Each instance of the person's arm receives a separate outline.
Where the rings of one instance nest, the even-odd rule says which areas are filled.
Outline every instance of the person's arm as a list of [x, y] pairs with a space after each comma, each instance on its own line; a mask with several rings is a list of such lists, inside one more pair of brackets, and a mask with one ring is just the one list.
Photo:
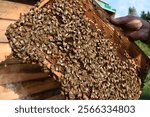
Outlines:
[[118, 18], [115, 19], [111, 18], [111, 22], [116, 25], [122, 27], [124, 31], [128, 37], [134, 40], [140, 40], [148, 44], [150, 44], [150, 24], [149, 22], [142, 19], [141, 18], [129, 15], [129, 16], [122, 17]]

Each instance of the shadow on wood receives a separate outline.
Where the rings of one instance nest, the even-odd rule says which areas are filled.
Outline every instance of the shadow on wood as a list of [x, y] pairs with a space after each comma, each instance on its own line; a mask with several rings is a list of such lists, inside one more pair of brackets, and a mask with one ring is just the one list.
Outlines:
[[[0, 98], [1, 100], [18, 99], [51, 99], [51, 97], [53, 97], [52, 99], [57, 99], [57, 95], [60, 95], [60, 88], [60, 84], [54, 80], [52, 74], [50, 77], [48, 73], [44, 73], [41, 68], [41, 67], [37, 65], [25, 64], [18, 60], [14, 58], [9, 58], [4, 61], [5, 62], [0, 63]], [[61, 96], [61, 100], [65, 98]], [[59, 100], [60, 98], [60, 96], [58, 98]]]

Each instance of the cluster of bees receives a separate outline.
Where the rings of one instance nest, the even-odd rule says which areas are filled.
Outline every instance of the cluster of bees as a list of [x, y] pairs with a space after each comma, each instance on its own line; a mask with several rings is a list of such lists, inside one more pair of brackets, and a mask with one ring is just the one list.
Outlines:
[[[67, 99], [138, 99], [141, 93], [141, 81], [137, 74], [135, 69], [128, 60], [121, 60], [117, 53], [117, 46], [109, 39], [105, 39], [105, 34], [103, 30], [99, 30], [93, 29], [90, 22], [85, 18], [85, 14], [86, 10], [82, 7], [81, 0], [54, 0], [50, 1], [41, 8], [35, 10], [40, 3], [36, 5], [26, 14], [22, 15], [19, 20], [15, 23], [10, 25], [7, 30], [6, 35], [8, 39], [14, 55], [18, 58], [23, 60], [24, 62], [37, 63], [43, 66], [44, 71], [48, 72], [53, 74], [56, 80], [57, 80], [61, 83], [61, 87], [62, 93]], [[62, 76], [56, 78], [56, 74], [55, 76], [52, 71], [56, 71], [62, 74]], [[48, 61], [51, 65], [49, 68], [43, 61]]]

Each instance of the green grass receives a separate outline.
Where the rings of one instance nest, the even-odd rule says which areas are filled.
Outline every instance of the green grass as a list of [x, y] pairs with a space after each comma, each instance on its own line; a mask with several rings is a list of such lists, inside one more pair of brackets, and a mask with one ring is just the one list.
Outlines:
[[147, 77], [145, 81], [144, 87], [142, 92], [141, 99], [146, 99], [150, 100], [150, 69], [149, 69]]
[[150, 58], [150, 45], [148, 45], [140, 41], [136, 41], [136, 43], [141, 49], [141, 51], [142, 49], [144, 53]]
[[[149, 69], [146, 80], [145, 81], [144, 87], [142, 91], [141, 99], [146, 99], [150, 100], [150, 69]], [[142, 49], [144, 53], [150, 58], [150, 46], [141, 42], [142, 41], [136, 41], [136, 43], [141, 49], [141, 51]]]

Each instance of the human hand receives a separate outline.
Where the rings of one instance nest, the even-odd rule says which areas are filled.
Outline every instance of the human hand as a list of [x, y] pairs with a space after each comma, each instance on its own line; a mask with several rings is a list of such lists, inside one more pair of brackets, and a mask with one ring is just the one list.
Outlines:
[[134, 40], [140, 40], [146, 43], [150, 44], [150, 23], [138, 17], [133, 16], [129, 15], [129, 16], [122, 17], [114, 19], [115, 18], [111, 18], [111, 22], [116, 25], [120, 27], [122, 27], [122, 28], [128, 37]]

